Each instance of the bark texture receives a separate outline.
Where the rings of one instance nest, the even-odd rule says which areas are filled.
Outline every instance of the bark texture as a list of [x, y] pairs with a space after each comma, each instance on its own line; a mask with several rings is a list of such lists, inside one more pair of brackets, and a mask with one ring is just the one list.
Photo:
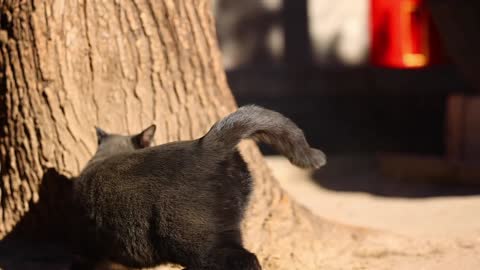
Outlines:
[[[31, 219], [32, 225], [48, 224], [66, 195], [58, 179], [69, 182], [79, 171], [96, 149], [94, 124], [111, 132], [129, 133], [136, 132], [153, 123], [157, 124], [156, 143], [195, 138], [204, 134], [214, 121], [234, 110], [236, 105], [227, 85], [216, 40], [213, 18], [208, 0], [183, 1], [167, 0], [40, 0], [36, 1], [0, 0], [1, 27], [0, 32], [0, 148], [2, 169], [0, 187], [0, 237], [7, 236], [43, 201], [48, 206]], [[281, 189], [269, 171], [254, 143], [245, 142], [240, 148], [255, 177], [256, 187], [244, 226], [246, 246], [258, 255], [265, 269], [318, 269], [344, 253], [346, 259], [346, 250], [361, 248], [365, 234], [322, 221], [294, 202]], [[327, 249], [332, 242], [344, 244], [344, 249]]]

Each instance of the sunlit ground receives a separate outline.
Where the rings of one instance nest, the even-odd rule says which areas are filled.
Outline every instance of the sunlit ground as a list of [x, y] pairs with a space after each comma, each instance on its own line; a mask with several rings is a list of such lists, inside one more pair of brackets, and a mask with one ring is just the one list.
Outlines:
[[[287, 190], [295, 199], [319, 215], [323, 217], [344, 223], [374, 228], [416, 237], [441, 238], [451, 238], [480, 237], [480, 193], [465, 195], [407, 196], [406, 188], [396, 183], [388, 184], [389, 179], [383, 179], [367, 182], [364, 177], [379, 178], [368, 166], [368, 162], [361, 161], [362, 157], [350, 158], [330, 158], [327, 166], [336, 167], [337, 173], [325, 166], [325, 170], [330, 169], [329, 174], [314, 174], [291, 165], [285, 158], [277, 156], [268, 156], [267, 161], [273, 172], [283, 188]], [[355, 183], [350, 183], [350, 190], [348, 190], [348, 183], [341, 179], [342, 175], [352, 178], [348, 181], [357, 181], [365, 184], [382, 186], [390, 192], [382, 192], [390, 195], [371, 195], [367, 186], [361, 191]], [[413, 186], [411, 194], [418, 194], [419, 189], [424, 187]], [[370, 190], [375, 190], [382, 194], [378, 188], [374, 187]], [[335, 186], [334, 181], [341, 182]], [[342, 170], [342, 163], [346, 164]], [[335, 179], [325, 179], [330, 177]]]

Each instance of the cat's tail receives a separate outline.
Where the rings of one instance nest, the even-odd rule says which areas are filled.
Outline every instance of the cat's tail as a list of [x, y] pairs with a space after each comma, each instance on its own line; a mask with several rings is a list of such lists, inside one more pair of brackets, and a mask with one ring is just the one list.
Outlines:
[[252, 105], [241, 107], [237, 110], [214, 124], [207, 134], [200, 139], [201, 146], [207, 148], [217, 155], [222, 155], [232, 153], [235, 149], [238, 143], [243, 139], [252, 138], [260, 142], [266, 143], [272, 146], [278, 151], [288, 158], [293, 164], [303, 168], [318, 168], [322, 166], [326, 163], [326, 158], [324, 153], [317, 149], [310, 147], [306, 140], [302, 130], [294, 123], [280, 113]]

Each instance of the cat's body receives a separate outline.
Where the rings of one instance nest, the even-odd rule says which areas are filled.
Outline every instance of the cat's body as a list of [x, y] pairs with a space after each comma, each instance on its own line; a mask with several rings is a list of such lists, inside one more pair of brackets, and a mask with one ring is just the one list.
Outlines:
[[87, 257], [94, 261], [109, 260], [134, 268], [149, 267], [168, 262], [177, 263], [194, 270], [207, 269], [256, 270], [261, 268], [255, 256], [242, 247], [240, 225], [252, 188], [252, 181], [247, 166], [235, 147], [241, 139], [250, 137], [269, 142], [287, 156], [293, 163], [303, 167], [318, 167], [324, 164], [324, 156], [320, 151], [309, 147], [301, 131], [291, 121], [277, 113], [254, 106], [246, 106], [216, 123], [205, 136], [197, 140], [177, 142], [147, 148], [155, 131], [150, 128], [136, 136], [107, 135], [101, 132], [99, 136], [99, 150], [82, 172], [74, 184], [75, 201], [83, 216], [78, 226], [79, 243]]

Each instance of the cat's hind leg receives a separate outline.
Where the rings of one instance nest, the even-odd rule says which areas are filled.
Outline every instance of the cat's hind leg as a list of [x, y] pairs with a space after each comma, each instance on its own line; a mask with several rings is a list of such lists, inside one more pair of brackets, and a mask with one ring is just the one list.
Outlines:
[[252, 253], [240, 246], [236, 247], [230, 247], [220, 248], [215, 251], [216, 253], [215, 257], [216, 257], [215, 263], [218, 267], [218, 269], [244, 270], [261, 270], [260, 264], [255, 254]]
[[255, 254], [252, 253], [240, 246], [235, 246], [233, 247], [223, 247], [214, 249], [209, 257], [208, 261], [205, 261], [203, 265], [196, 267], [188, 267], [183, 270], [262, 270], [261, 266]]

